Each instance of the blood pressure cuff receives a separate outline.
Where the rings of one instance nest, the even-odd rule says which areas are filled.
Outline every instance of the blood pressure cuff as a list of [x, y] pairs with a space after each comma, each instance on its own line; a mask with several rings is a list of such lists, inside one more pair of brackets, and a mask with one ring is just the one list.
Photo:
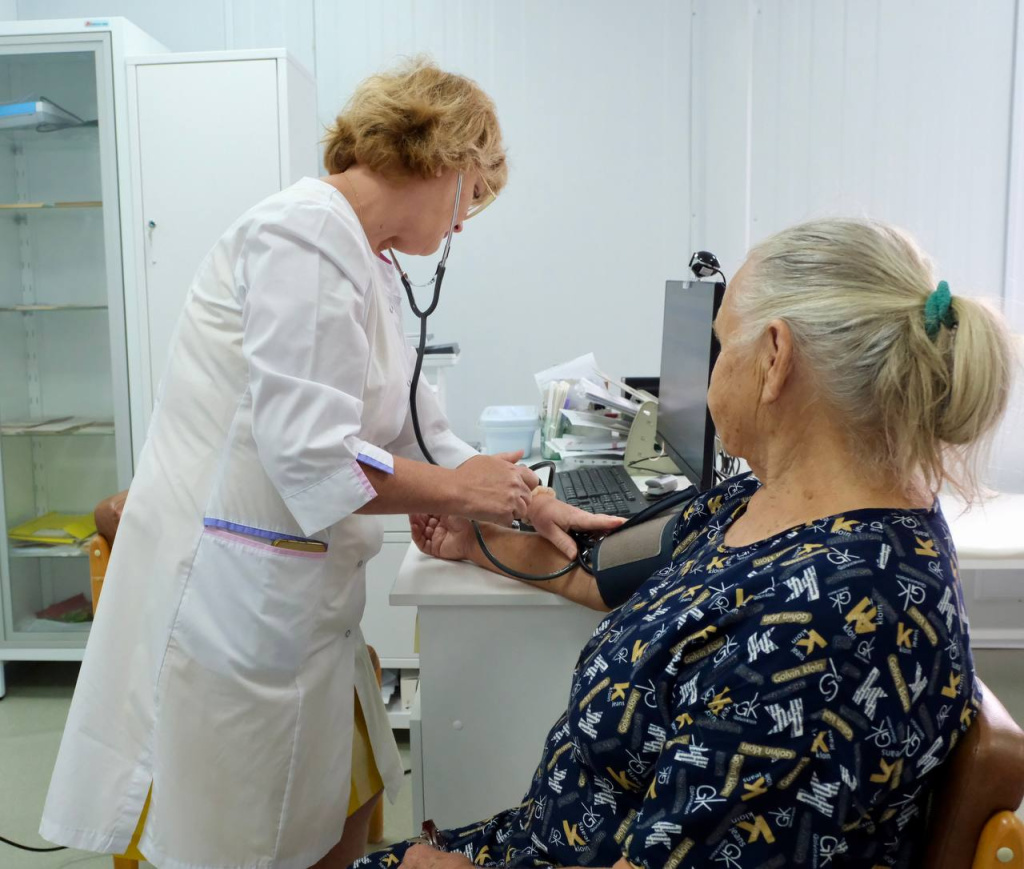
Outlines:
[[594, 545], [590, 555], [590, 565], [602, 599], [611, 610], [625, 603], [642, 584], [659, 570], [669, 564], [672, 558], [673, 536], [679, 513], [673, 510], [636, 525], [626, 527], [607, 536]]

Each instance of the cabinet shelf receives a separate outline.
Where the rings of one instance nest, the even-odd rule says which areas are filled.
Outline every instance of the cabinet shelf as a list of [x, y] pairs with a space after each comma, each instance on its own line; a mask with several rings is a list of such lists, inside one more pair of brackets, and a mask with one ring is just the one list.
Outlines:
[[411, 713], [409, 709], [404, 708], [403, 703], [398, 691], [395, 691], [386, 707], [389, 723], [392, 729], [408, 729], [410, 726]]
[[0, 431], [0, 437], [6, 438], [19, 437], [29, 437], [34, 438], [45, 437], [50, 438], [73, 437], [112, 437], [115, 433], [112, 428], [97, 428], [93, 429], [78, 430], [65, 432], [36, 432], [28, 431], [6, 432]]
[[84, 141], [94, 143], [97, 139], [99, 127], [95, 124], [85, 123], [49, 130], [40, 130], [34, 127], [26, 128], [0, 128], [0, 141], [15, 143], [30, 143], [34, 146], [43, 143], [47, 145], [56, 144], [64, 145]]
[[33, 617], [22, 620], [16, 623], [15, 628], [16, 632], [29, 634], [38, 633], [48, 633], [79, 634], [88, 632], [92, 623], [91, 621], [77, 622], [61, 622], [53, 620], [42, 619]]
[[49, 558], [88, 557], [88, 551], [84, 544], [68, 544], [64, 545], [9, 546], [9, 553], [11, 558]]
[[10, 313], [31, 314], [43, 312], [68, 311], [88, 311], [107, 310], [108, 306], [104, 304], [72, 303], [36, 303], [34, 304], [10, 305], [0, 305], [0, 313]]
[[114, 424], [112, 419], [96, 419], [68, 417], [60, 419], [10, 422], [0, 425], [0, 437], [51, 437], [112, 436], [114, 432]]
[[6, 203], [0, 203], [0, 211], [7, 211], [20, 214], [37, 213], [43, 211], [70, 211], [82, 209], [97, 209], [102, 208], [102, 201], [60, 201], [62, 202]]

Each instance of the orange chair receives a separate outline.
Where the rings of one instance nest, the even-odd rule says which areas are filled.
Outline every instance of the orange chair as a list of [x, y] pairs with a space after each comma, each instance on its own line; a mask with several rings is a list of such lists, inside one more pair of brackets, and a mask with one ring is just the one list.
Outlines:
[[923, 867], [930, 869], [1024, 869], [1024, 822], [1015, 814], [1024, 799], [1024, 733], [991, 691], [981, 683], [982, 701], [979, 714], [955, 750], [936, 792], [929, 824], [929, 844]]
[[[98, 606], [114, 540], [128, 492], [123, 491], [100, 502], [95, 509], [94, 515], [97, 531], [89, 544], [89, 557], [93, 612]], [[378, 803], [371, 818], [367, 842], [374, 844], [383, 841], [383, 798]], [[134, 852], [113, 858], [114, 869], [137, 869], [142, 855]], [[382, 678], [382, 671], [378, 656], [372, 646], [368, 649], [379, 685]]]

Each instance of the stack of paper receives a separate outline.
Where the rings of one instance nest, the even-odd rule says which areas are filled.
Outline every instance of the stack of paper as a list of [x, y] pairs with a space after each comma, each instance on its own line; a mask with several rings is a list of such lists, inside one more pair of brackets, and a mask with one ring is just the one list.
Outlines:
[[0, 432], [4, 435], [16, 435], [37, 432], [42, 433], [42, 427], [55, 426], [62, 425], [70, 422], [73, 417], [56, 417], [50, 418], [11, 421], [0, 424]]
[[653, 400], [652, 396], [633, 389], [601, 372], [593, 353], [588, 354], [547, 369], [534, 376], [541, 393], [545, 419], [560, 411], [567, 425], [566, 433], [554, 437], [542, 432], [548, 446], [564, 460], [586, 458], [623, 458], [631, 424], [643, 401]]
[[50, 435], [64, 435], [79, 432], [94, 434], [108, 434], [113, 432], [113, 422], [109, 420], [100, 420], [83, 417], [66, 416], [24, 420], [6, 422], [0, 425], [0, 434], [7, 436], [16, 435], [41, 436]]
[[535, 381], [542, 396], [546, 394], [550, 383], [560, 381], [576, 382], [582, 379], [599, 380], [600, 374], [593, 353], [589, 353], [565, 363], [558, 364], [535, 374]]
[[575, 432], [581, 429], [592, 429], [628, 432], [631, 425], [631, 418], [614, 411], [602, 411], [592, 410], [584, 411], [565, 409], [561, 413]]
[[85, 422], [81, 429], [81, 433], [96, 434], [114, 434], [114, 422], [106, 420], [93, 420]]
[[582, 379], [580, 385], [589, 401], [596, 404], [615, 409], [623, 413], [633, 416], [639, 411], [639, 405], [631, 399], [627, 397], [613, 394], [610, 390], [587, 379]]
[[398, 687], [398, 675], [397, 671], [388, 669], [382, 671], [381, 690], [381, 694], [382, 700], [385, 706], [389, 704], [393, 695]]

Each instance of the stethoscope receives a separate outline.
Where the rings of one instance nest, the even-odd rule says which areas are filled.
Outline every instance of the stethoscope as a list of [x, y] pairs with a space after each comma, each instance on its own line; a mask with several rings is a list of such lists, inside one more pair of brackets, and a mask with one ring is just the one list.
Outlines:
[[[420, 322], [420, 333], [415, 366], [410, 388], [410, 408], [415, 436], [422, 454], [429, 463], [437, 465], [422, 436], [417, 409], [417, 394], [426, 344], [428, 317], [436, 310], [458, 215], [463, 179], [462, 172], [458, 177], [454, 207], [444, 249], [431, 280], [423, 284], [413, 285], [399, 262], [392, 248], [389, 253], [405, 290], [411, 310]], [[578, 547], [578, 556], [564, 567], [553, 573], [541, 575], [527, 574], [501, 563], [488, 549], [478, 522], [471, 520], [478, 544], [486, 558], [501, 571], [516, 578], [529, 581], [550, 581], [564, 576], [578, 566], [592, 574], [589, 556], [591, 546], [595, 541], [587, 535], [573, 535]], [[615, 531], [620, 531], [649, 519], [682, 503], [688, 491], [668, 495], [632, 517]], [[413, 286], [422, 288], [433, 285], [431, 304], [424, 310], [420, 309], [415, 300]], [[554, 469], [553, 462], [542, 462], [530, 467], [534, 471], [547, 467]]]

